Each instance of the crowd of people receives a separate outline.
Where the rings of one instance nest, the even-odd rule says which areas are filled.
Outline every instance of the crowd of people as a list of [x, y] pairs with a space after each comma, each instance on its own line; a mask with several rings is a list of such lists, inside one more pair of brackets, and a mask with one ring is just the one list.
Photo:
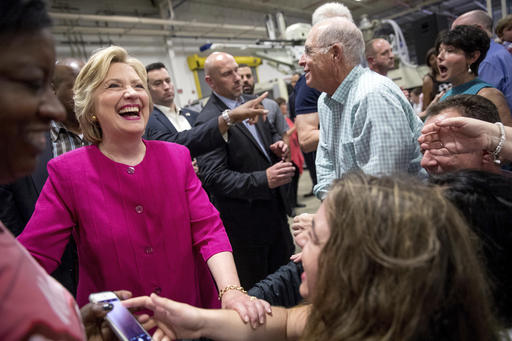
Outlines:
[[[3, 1], [0, 6], [0, 36], [7, 47], [0, 52], [1, 105], [0, 144], [4, 156], [0, 168], [0, 243], [5, 251], [0, 263], [0, 316], [0, 340], [110, 340], [114, 337], [104, 318], [113, 306], [88, 302], [91, 292], [114, 291], [156, 340], [209, 338], [227, 340], [505, 340], [512, 325], [512, 273], [509, 269], [512, 235], [507, 229], [512, 218], [512, 177], [505, 165], [512, 160], [511, 78], [512, 56], [491, 38], [492, 20], [484, 11], [472, 11], [457, 17], [449, 31], [441, 33], [434, 49], [426, 55], [431, 71], [424, 80], [422, 107], [421, 90], [413, 91], [416, 112], [401, 88], [386, 76], [396, 63], [390, 42], [380, 38], [365, 42], [348, 9], [340, 3], [327, 3], [316, 9], [300, 63], [305, 73], [293, 75], [293, 92], [288, 99], [254, 95], [255, 78], [250, 67], [238, 64], [233, 56], [224, 52], [210, 53], [205, 62], [205, 81], [213, 92], [201, 113], [175, 105], [174, 85], [164, 64], [159, 61], [146, 66], [118, 45], [99, 49], [86, 61], [56, 58], [50, 18], [42, 0]], [[296, 187], [305, 162], [314, 184], [313, 193], [322, 201], [317, 213], [297, 215], [290, 228], [288, 219], [300, 205]], [[511, 41], [512, 25], [508, 17], [501, 20], [495, 30], [502, 42]]]

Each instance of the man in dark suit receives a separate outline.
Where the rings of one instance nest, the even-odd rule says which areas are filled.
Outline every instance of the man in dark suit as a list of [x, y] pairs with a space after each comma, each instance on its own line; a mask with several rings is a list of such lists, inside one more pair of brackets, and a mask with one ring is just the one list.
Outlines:
[[[200, 176], [204, 185], [212, 196], [212, 201], [219, 211], [232, 245], [234, 258], [242, 285], [251, 288], [255, 283], [276, 270], [282, 265], [287, 263], [293, 251], [293, 244], [286, 216], [290, 211], [290, 206], [286, 199], [286, 190], [283, 186], [291, 181], [294, 173], [294, 166], [289, 162], [281, 161], [287, 151], [287, 147], [276, 132], [271, 130], [268, 120], [259, 119], [254, 126], [245, 121], [232, 125], [229, 131], [229, 140], [225, 145], [198, 158]], [[213, 92], [208, 102], [200, 114], [196, 124], [200, 125], [216, 117], [226, 116], [240, 104], [250, 99], [242, 95], [241, 79], [237, 72], [238, 66], [232, 55], [216, 52], [209, 56], [205, 63], [205, 79]]]
[[[223, 146], [226, 142], [223, 137], [229, 128], [225, 118], [219, 116], [212, 119], [199, 127], [193, 127], [198, 115], [195, 111], [179, 108], [174, 104], [174, 87], [164, 63], [157, 62], [146, 66], [146, 70], [148, 74], [148, 85], [154, 104], [154, 109], [151, 114], [147, 125], [144, 137], [149, 140], [159, 140], [177, 143], [186, 146], [190, 150], [192, 158], [207, 152], [217, 147]], [[240, 122], [257, 114], [263, 114], [263, 110], [250, 108], [240, 108], [240, 110], [231, 112], [228, 118], [231, 122]]]
[[172, 134], [191, 129], [195, 122], [199, 113], [194, 111], [177, 107], [174, 101], [175, 95], [175, 89], [168, 72], [163, 63], [158, 62], [147, 65], [146, 69], [148, 77], [148, 86], [153, 102], [154, 107], [148, 122], [146, 129], [148, 136], [158, 131], [167, 131]]

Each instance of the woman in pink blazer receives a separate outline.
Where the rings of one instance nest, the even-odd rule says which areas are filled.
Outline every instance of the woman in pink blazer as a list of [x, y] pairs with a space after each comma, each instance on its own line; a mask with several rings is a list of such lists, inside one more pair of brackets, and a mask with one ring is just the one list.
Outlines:
[[[79, 278], [76, 301], [81, 306], [87, 303], [89, 293], [122, 289], [130, 290], [135, 296], [154, 293], [199, 307], [222, 307], [235, 309], [246, 322], [250, 319], [254, 325], [264, 321], [265, 312], [270, 309], [268, 302], [252, 299], [241, 289], [228, 238], [218, 212], [209, 201], [193, 169], [189, 151], [184, 146], [158, 141], [146, 141], [142, 139], [152, 105], [149, 95], [145, 69], [139, 61], [128, 56], [125, 50], [119, 47], [109, 47], [94, 54], [79, 74], [74, 87], [76, 112], [85, 137], [94, 144], [70, 152], [52, 160], [48, 165], [48, 179], [37, 202], [34, 214], [18, 239], [49, 274], [57, 267], [64, 249], [71, 236], [75, 239], [79, 257]], [[222, 294], [219, 298], [215, 284]]]

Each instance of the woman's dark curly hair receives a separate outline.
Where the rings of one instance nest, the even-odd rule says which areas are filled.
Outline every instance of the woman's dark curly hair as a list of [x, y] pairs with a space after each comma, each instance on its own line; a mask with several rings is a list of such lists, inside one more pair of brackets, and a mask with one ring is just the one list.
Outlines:
[[43, 0], [2, 0], [0, 3], [0, 34], [15, 34], [21, 32], [27, 32], [40, 30], [51, 26], [51, 20], [47, 12], [46, 5]]
[[490, 45], [490, 39], [484, 31], [474, 26], [460, 25], [449, 31], [442, 33], [436, 42], [436, 50], [438, 51], [441, 44], [453, 46], [454, 47], [463, 50], [466, 56], [471, 56], [475, 51], [480, 51], [480, 56], [470, 67], [474, 75], [478, 77], [478, 66], [485, 57]]

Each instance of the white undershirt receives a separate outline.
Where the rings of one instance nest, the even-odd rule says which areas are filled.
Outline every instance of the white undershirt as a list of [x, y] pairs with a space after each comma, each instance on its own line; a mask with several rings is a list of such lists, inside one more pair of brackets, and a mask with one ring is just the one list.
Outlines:
[[158, 108], [169, 120], [173, 125], [178, 132], [191, 129], [191, 126], [187, 119], [182, 115], [179, 114], [181, 110], [180, 108], [177, 108], [177, 112], [165, 106], [155, 104], [154, 106]]

